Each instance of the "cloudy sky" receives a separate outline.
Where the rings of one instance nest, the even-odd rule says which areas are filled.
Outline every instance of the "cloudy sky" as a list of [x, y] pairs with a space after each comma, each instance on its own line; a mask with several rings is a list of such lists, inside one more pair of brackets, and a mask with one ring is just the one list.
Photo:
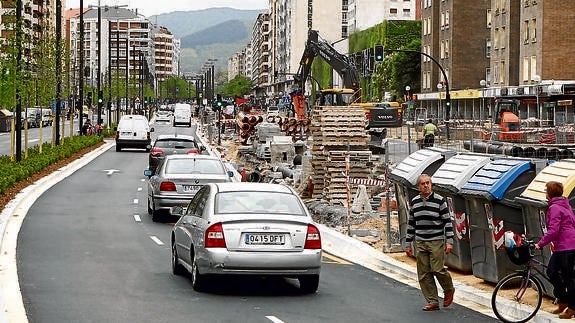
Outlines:
[[[149, 16], [176, 11], [183, 11], [200, 10], [215, 7], [229, 7], [239, 9], [258, 10], [263, 9], [267, 9], [269, 5], [269, 0], [162, 0], [99, 0], [100, 5], [126, 5], [131, 9], [138, 9], [138, 12], [145, 16]], [[78, 8], [81, 0], [66, 0], [66, 8]], [[98, 0], [83, 0], [84, 7], [91, 5], [98, 5]]]

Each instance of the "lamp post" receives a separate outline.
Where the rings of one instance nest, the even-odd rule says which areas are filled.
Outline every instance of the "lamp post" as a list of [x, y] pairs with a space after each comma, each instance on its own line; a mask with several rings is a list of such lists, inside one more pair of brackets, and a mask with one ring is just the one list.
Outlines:
[[[482, 80], [480, 81], [480, 85], [482, 88], [482, 109], [480, 115], [480, 119], [483, 120], [485, 116], [484, 114], [486, 109], [485, 104], [485, 98], [486, 88], [488, 84], [486, 80]], [[491, 115], [490, 111], [488, 115]]]
[[543, 126], [542, 120], [543, 116], [543, 112], [540, 106], [539, 101], [539, 85], [541, 81], [541, 76], [537, 75], [534, 75], [533, 79], [535, 92], [536, 96], [536, 107], [539, 120], [539, 127]]
[[[440, 110], [442, 105], [441, 100], [441, 92], [443, 88], [443, 86], [442, 82], [439, 82], [437, 85], [438, 92], [439, 98], [439, 104], [437, 113], [437, 117], [441, 116], [440, 115]], [[447, 120], [446, 118], [445, 120]]]

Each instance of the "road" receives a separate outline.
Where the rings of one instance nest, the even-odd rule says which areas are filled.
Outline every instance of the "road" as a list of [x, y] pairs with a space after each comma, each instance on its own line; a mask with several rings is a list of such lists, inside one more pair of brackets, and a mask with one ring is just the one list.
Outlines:
[[[427, 322], [431, 320], [446, 322], [488, 322], [496, 320], [456, 304], [431, 314], [420, 310], [424, 303], [420, 290], [373, 271], [324, 253], [319, 292], [313, 295], [301, 295], [294, 281], [283, 279], [266, 279], [229, 277], [214, 279], [208, 292], [198, 293], [192, 289], [189, 277], [171, 275], [169, 239], [172, 223], [154, 223], [147, 214], [144, 170], [147, 166], [147, 155], [144, 151], [130, 150], [119, 152], [110, 149], [44, 193], [30, 208], [18, 235], [17, 254], [18, 274], [27, 316], [30, 322], [314, 322], [395, 322]], [[155, 135], [172, 132], [173, 128], [167, 125], [155, 125]], [[191, 134], [194, 128], [178, 128], [178, 132]]]

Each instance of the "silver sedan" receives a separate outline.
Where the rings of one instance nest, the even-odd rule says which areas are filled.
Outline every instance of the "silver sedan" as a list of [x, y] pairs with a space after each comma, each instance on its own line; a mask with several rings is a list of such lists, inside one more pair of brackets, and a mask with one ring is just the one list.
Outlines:
[[241, 275], [281, 276], [299, 279], [300, 290], [305, 293], [313, 293], [318, 289], [322, 254], [320, 233], [307, 209], [296, 192], [290, 187], [278, 184], [236, 182], [234, 183], [212, 183], [203, 186], [191, 201], [183, 215], [172, 229], [171, 239], [172, 259], [172, 272], [177, 275], [190, 271], [193, 288], [199, 290], [204, 289], [206, 275], [236, 274]]
[[149, 177], [147, 199], [148, 213], [152, 215], [153, 221], [157, 221], [163, 216], [169, 216], [180, 213], [179, 210], [186, 206], [202, 185], [212, 182], [231, 182], [234, 175], [232, 171], [228, 171], [221, 159], [217, 157], [206, 155], [167, 155], [155, 170], [148, 169], [143, 173]]

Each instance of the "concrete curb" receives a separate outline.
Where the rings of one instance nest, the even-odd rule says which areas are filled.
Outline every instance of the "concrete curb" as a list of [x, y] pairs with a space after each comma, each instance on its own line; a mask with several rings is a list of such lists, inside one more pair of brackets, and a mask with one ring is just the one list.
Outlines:
[[[413, 266], [403, 263], [392, 258], [365, 243], [336, 231], [324, 225], [318, 224], [322, 239], [322, 249], [327, 252], [343, 259], [373, 270], [414, 287], [419, 288], [416, 270]], [[495, 316], [491, 308], [491, 292], [487, 292], [467, 285], [454, 279], [454, 285], [456, 289], [456, 303], [460, 303], [466, 306], [470, 306], [475, 310], [495, 318]], [[562, 322], [558, 317], [547, 312], [539, 310], [537, 314], [530, 322], [539, 323]]]

